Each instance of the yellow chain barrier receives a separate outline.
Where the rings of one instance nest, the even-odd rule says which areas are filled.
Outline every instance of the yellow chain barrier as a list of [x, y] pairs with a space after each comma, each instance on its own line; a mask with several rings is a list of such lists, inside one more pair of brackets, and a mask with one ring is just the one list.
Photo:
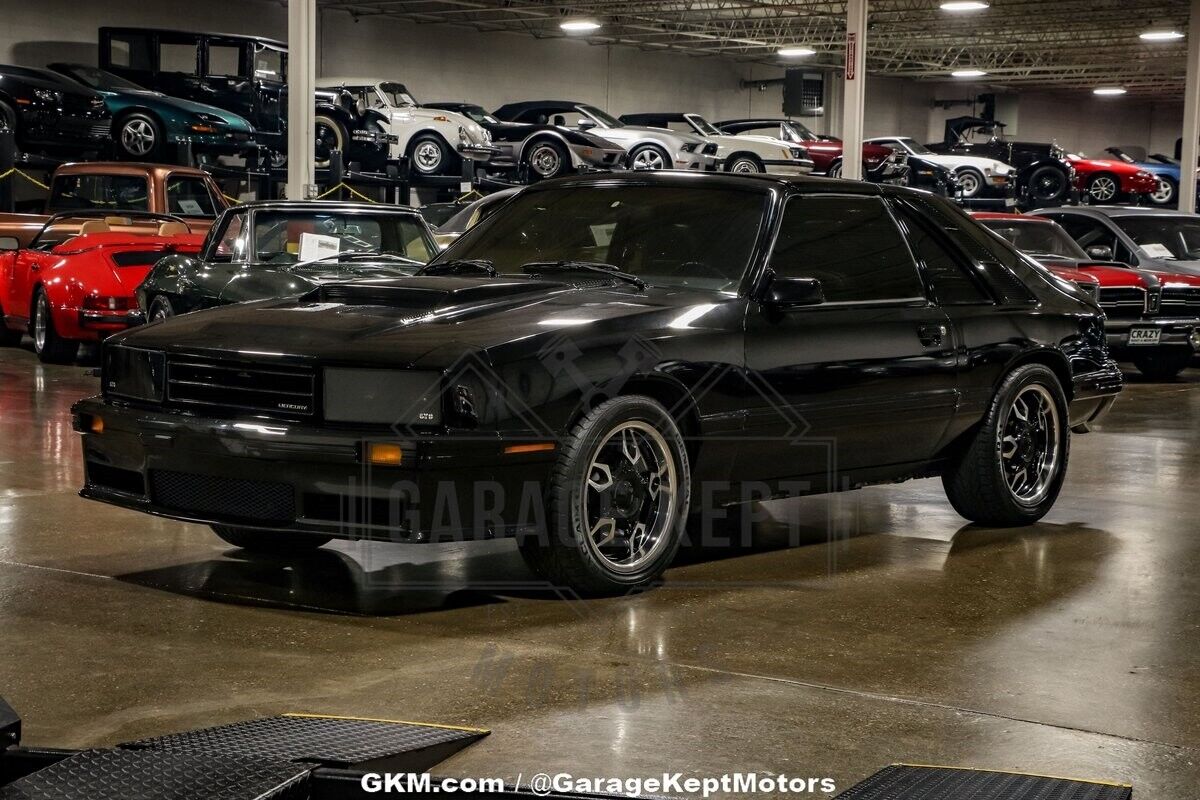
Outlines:
[[377, 204], [377, 201], [363, 194], [352, 187], [343, 182], [318, 195], [314, 199], [318, 200], [323, 199], [343, 188], [354, 197], [369, 203]]
[[11, 175], [15, 174], [23, 178], [27, 181], [44, 190], [50, 190], [49, 186], [34, 178], [21, 170], [14, 167], [1, 174], [0, 175], [0, 181], [7, 180]]

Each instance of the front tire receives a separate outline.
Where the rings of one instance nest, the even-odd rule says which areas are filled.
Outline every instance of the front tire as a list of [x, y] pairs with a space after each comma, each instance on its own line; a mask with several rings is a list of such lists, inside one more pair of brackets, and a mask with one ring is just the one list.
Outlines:
[[1099, 173], [1090, 178], [1086, 186], [1086, 191], [1091, 200], [1095, 203], [1100, 204], [1113, 203], [1120, 194], [1120, 185], [1115, 176], [1107, 173]]
[[1181, 348], [1179, 352], [1163, 352], [1137, 355], [1132, 358], [1134, 364], [1142, 375], [1152, 381], [1166, 382], [1175, 380], [1181, 372], [1189, 366], [1193, 358], [1193, 352]]
[[409, 147], [408, 154], [412, 168], [422, 175], [430, 176], [442, 174], [450, 174], [452, 167], [457, 164], [456, 156], [452, 152], [449, 146], [439, 135], [427, 133], [414, 138]]
[[731, 173], [741, 173], [745, 174], [762, 173], [766, 172], [764, 165], [756, 156], [747, 154], [738, 154], [730, 159], [727, 165], [727, 171]]
[[960, 451], [951, 457], [942, 479], [949, 500], [959, 514], [977, 524], [999, 527], [1029, 525], [1042, 518], [1052, 507], [1061, 489], [1068, 461], [1070, 437], [1067, 401], [1060, 383], [1052, 370], [1042, 364], [1026, 364], [1012, 371], [1001, 384], [980, 427]]
[[842, 163], [840, 160], [832, 163], [826, 174], [827, 177], [836, 179], [840, 179], [842, 176]]
[[539, 180], [554, 178], [566, 173], [570, 168], [570, 159], [566, 150], [561, 144], [548, 140], [536, 141], [531, 147], [525, 159], [531, 173]]
[[628, 168], [638, 170], [659, 170], [671, 168], [671, 158], [665, 151], [655, 145], [642, 145], [633, 149], [628, 155]]
[[136, 161], [153, 161], [157, 159], [165, 142], [162, 126], [155, 118], [143, 113], [133, 113], [121, 118], [114, 126], [113, 138], [122, 157]]
[[972, 199], [981, 193], [985, 184], [984, 177], [979, 171], [971, 168], [964, 168], [957, 173], [956, 178], [961, 196], [965, 199]]
[[337, 150], [342, 154], [343, 162], [343, 167], [347, 166], [347, 157], [346, 146], [349, 139], [348, 133], [341, 122], [329, 116], [317, 114], [314, 119], [315, 139], [314, 156], [315, 164], [318, 168], [329, 167], [332, 150]]
[[35, 352], [42, 363], [61, 363], [73, 361], [78, 351], [78, 342], [65, 339], [60, 336], [55, 328], [51, 306], [44, 290], [40, 288], [35, 293], [32, 318], [30, 323]]
[[315, 550], [328, 543], [333, 538], [318, 535], [282, 532], [265, 531], [254, 529], [212, 524], [211, 528], [217, 536], [233, 546], [253, 552], [281, 555], [306, 553]]
[[547, 491], [547, 530], [542, 537], [526, 536], [518, 543], [528, 566], [557, 586], [569, 586], [581, 595], [610, 595], [644, 587], [659, 577], [675, 557], [683, 535], [690, 498], [690, 473], [686, 446], [676, 423], [661, 404], [645, 396], [626, 396], [604, 402], [586, 415], [573, 429], [552, 473]]

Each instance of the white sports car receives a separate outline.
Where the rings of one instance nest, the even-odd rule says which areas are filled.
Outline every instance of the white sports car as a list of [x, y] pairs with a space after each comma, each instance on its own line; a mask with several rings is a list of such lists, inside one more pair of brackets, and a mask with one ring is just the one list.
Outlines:
[[1016, 174], [1015, 168], [1003, 162], [991, 158], [954, 154], [943, 154], [935, 153], [911, 137], [885, 136], [865, 140], [866, 142], [892, 148], [944, 166], [952, 171], [956, 176], [963, 198], [969, 199], [987, 196], [1004, 196], [1015, 182]]
[[758, 173], [766, 172], [783, 175], [807, 175], [813, 171], [814, 164], [803, 146], [765, 135], [749, 134], [732, 135], [723, 133], [698, 113], [644, 113], [621, 115], [620, 120], [628, 124], [664, 128], [677, 131], [693, 133], [718, 144], [717, 156], [725, 172]]
[[349, 78], [331, 77], [318, 80], [319, 88], [343, 88], [358, 98], [359, 102], [384, 114], [390, 122], [387, 132], [397, 137], [397, 142], [391, 146], [390, 160], [409, 157], [412, 170], [423, 175], [459, 174], [461, 159], [487, 162], [498, 152], [488, 131], [466, 116], [452, 111], [422, 108], [404, 85], [395, 81], [367, 78]]

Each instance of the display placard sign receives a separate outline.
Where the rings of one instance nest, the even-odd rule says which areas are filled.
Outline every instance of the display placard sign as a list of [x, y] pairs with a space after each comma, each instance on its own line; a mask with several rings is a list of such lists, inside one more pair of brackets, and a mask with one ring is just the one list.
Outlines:
[[340, 239], [336, 237], [305, 232], [300, 235], [299, 261], [303, 262], [312, 261], [335, 255], [340, 251]]

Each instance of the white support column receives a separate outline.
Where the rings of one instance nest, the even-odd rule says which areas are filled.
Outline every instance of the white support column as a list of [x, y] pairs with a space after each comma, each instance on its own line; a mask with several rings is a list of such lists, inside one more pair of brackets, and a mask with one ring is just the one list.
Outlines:
[[314, 110], [315, 70], [317, 58], [316, 47], [316, 0], [287, 0], [288, 12], [288, 163], [287, 198], [292, 199], [306, 199], [306, 188], [315, 184], [314, 152], [315, 138]]
[[868, 7], [868, 0], [847, 0], [846, 49], [842, 117], [843, 162], [841, 174], [845, 179], [862, 180], [862, 142], [864, 131], [865, 85], [866, 77], [865, 60]]
[[1192, 0], [1188, 31], [1188, 53], [1182, 138], [1181, 167], [1178, 207], [1181, 212], [1196, 213], [1196, 173], [1197, 159], [1200, 152], [1200, 0]]

